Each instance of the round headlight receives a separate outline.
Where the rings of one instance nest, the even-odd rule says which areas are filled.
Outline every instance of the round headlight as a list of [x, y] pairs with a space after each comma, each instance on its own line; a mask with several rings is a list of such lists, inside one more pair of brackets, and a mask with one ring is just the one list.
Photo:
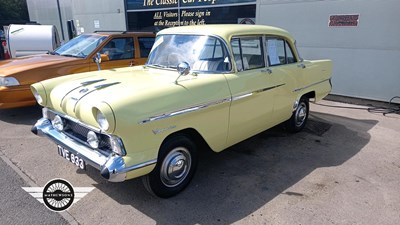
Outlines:
[[44, 88], [42, 84], [41, 83], [38, 83], [31, 85], [31, 91], [33, 95], [38, 103], [39, 104], [43, 106], [46, 104], [46, 93]]
[[106, 118], [104, 114], [99, 110], [97, 110], [96, 116], [96, 120], [102, 130], [108, 130], [109, 128], [109, 123]]
[[35, 98], [38, 103], [38, 104], [42, 104], [43, 102], [43, 100], [39, 93], [38, 93], [36, 90], [33, 94]]
[[62, 131], [64, 128], [64, 123], [62, 118], [58, 115], [56, 115], [52, 121], [52, 124], [55, 129], [59, 131]]
[[93, 148], [98, 148], [99, 146], [99, 140], [95, 132], [91, 131], [89, 131], [87, 135], [87, 141], [89, 145]]

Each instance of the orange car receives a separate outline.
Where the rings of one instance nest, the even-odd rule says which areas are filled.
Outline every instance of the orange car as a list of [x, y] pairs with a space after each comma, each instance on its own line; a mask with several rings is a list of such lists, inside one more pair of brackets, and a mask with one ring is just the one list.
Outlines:
[[54, 51], [47, 54], [22, 57], [8, 60], [0, 61], [0, 109], [21, 107], [33, 105], [37, 104], [30, 90], [30, 85], [40, 81], [60, 76], [76, 73], [92, 71], [99, 69], [93, 59], [99, 52], [101, 56], [101, 69], [109, 69], [144, 64], [151, 49], [154, 42], [155, 34], [150, 32], [121, 32], [103, 33], [83, 34], [69, 41]]

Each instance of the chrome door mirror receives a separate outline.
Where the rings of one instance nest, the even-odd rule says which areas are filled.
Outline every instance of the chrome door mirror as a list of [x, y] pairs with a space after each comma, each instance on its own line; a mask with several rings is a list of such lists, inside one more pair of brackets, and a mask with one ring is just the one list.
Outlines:
[[189, 74], [190, 70], [190, 66], [189, 63], [185, 62], [182, 62], [178, 64], [177, 69], [178, 72], [180, 76], [184, 76], [188, 74]]
[[101, 63], [101, 55], [98, 51], [98, 53], [96, 53], [95, 57], [93, 59], [94, 61], [97, 65], [99, 72], [101, 69], [100, 65]]
[[185, 76], [189, 74], [190, 70], [190, 66], [189, 63], [185, 62], [182, 62], [178, 64], [177, 69], [177, 70], [179, 74], [178, 78], [175, 80], [175, 84], [178, 84], [178, 80], [181, 76]]

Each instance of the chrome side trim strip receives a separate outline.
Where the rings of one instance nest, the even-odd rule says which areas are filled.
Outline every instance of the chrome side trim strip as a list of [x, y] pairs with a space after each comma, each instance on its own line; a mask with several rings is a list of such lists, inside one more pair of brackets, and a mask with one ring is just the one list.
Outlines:
[[254, 94], [259, 93], [267, 91], [281, 86], [285, 85], [285, 83], [277, 85], [270, 87], [269, 87], [262, 89], [257, 90], [252, 93], [256, 93]]
[[216, 105], [224, 103], [238, 100], [244, 98], [263, 92], [279, 87], [285, 85], [285, 83], [277, 85], [274, 86], [261, 89], [250, 92], [237, 95], [231, 98], [231, 97], [219, 100], [206, 103], [189, 107], [187, 108], [181, 109], [167, 113], [160, 114], [158, 115], [152, 116], [143, 120], [139, 121], [138, 124], [144, 124], [150, 122], [167, 118], [183, 114], [196, 111]]
[[153, 116], [150, 117], [145, 119], [138, 122], [139, 124], [143, 124], [154, 121], [164, 119], [183, 114], [196, 111], [207, 108], [211, 106], [212, 106], [228, 102], [232, 101], [231, 100], [230, 96], [229, 98], [225, 98], [223, 99], [210, 102], [193, 106], [187, 108], [181, 109], [167, 113], [165, 113]]
[[301, 88], [296, 88], [298, 89], [293, 90], [293, 92], [297, 92], [308, 88], [319, 84], [327, 81], [331, 79], [330, 78], [328, 79], [327, 79], [314, 83]]
[[271, 90], [278, 87], [285, 85], [285, 83], [281, 84], [265, 88], [256, 90], [255, 91], [243, 93], [232, 97], [232, 101], [240, 100], [241, 99], [252, 96], [253, 95], [264, 92], [270, 90]]
[[232, 101], [240, 100], [241, 99], [252, 96], [254, 93], [252, 92], [248, 93], [246, 93], [234, 96], [233, 98], [232, 96]]
[[126, 173], [131, 171], [134, 170], [140, 169], [157, 163], [157, 159], [152, 159], [154, 160], [151, 160], [138, 164], [127, 167], [126, 167], [118, 172], [122, 173]]

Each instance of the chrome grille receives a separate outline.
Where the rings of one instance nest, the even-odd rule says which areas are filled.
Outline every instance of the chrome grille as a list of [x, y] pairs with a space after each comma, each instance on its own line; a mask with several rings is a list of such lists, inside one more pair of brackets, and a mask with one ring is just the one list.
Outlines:
[[[90, 129], [60, 115], [64, 120], [65, 124], [63, 132], [68, 136], [74, 139], [76, 139], [80, 141], [89, 147], [91, 146], [87, 143], [87, 135], [90, 130], [91, 132], [91, 129]], [[107, 135], [100, 133], [96, 131], [92, 130], [95, 132], [99, 140], [99, 145], [98, 149], [105, 151], [112, 151], [111, 138]], [[48, 111], [48, 116], [50, 120], [53, 120], [56, 115], [53, 111]]]

